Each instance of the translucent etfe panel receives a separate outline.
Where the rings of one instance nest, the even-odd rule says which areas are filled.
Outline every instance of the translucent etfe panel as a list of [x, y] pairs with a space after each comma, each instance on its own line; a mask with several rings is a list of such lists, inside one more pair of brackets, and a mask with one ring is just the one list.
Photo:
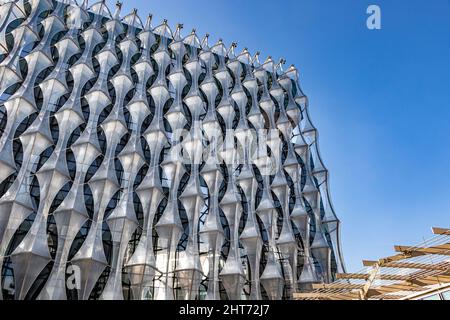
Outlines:
[[450, 290], [446, 291], [441, 293], [443, 300], [450, 300]]
[[436, 294], [429, 296], [422, 299], [423, 300], [441, 300], [439, 294]]

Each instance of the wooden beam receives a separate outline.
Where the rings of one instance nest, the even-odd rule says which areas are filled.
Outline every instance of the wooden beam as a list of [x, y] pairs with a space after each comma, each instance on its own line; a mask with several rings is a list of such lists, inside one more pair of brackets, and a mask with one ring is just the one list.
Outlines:
[[312, 292], [302, 292], [300, 293], [295, 293], [293, 294], [293, 298], [296, 299], [311, 298], [324, 296], [322, 295], [324, 294], [320, 294]]
[[414, 274], [409, 276], [405, 276], [407, 280], [392, 284], [388, 285], [384, 285], [372, 288], [371, 289], [382, 293], [386, 293], [402, 291], [420, 292], [425, 290], [424, 286], [432, 285], [440, 283], [450, 283], [450, 276], [448, 275], [425, 276], [414, 278]]
[[433, 234], [438, 235], [450, 235], [450, 229], [444, 228], [433, 227], [432, 230]]
[[387, 286], [382, 286], [374, 288], [374, 290], [375, 290], [384, 294], [394, 292], [400, 291], [398, 289], [390, 286], [391, 285], [385, 285]]
[[416, 257], [421, 256], [429, 254], [428, 253], [417, 250], [421, 248], [406, 246], [395, 245], [393, 249], [397, 252], [401, 252], [404, 256], [404, 258], [412, 257]]
[[293, 298], [296, 299], [326, 299], [330, 297], [332, 295], [330, 294], [324, 293], [310, 292], [306, 293], [306, 292], [304, 293], [294, 293]]
[[406, 291], [419, 292], [425, 290], [420, 286], [419, 286], [403, 283], [395, 283], [395, 284], [376, 287], [374, 289], [381, 292], [386, 293], [402, 291]]
[[440, 283], [437, 279], [415, 279], [410, 282], [415, 283], [421, 285], [424, 287], [430, 285], [432, 285]]
[[450, 283], [450, 277], [448, 276], [442, 276], [436, 275], [438, 276], [430, 276], [422, 278], [416, 279], [420, 282], [422, 282], [430, 285], [434, 284], [445, 283]]
[[384, 296], [377, 298], [380, 300], [397, 300], [401, 299], [405, 297], [405, 295], [384, 295]]
[[303, 293], [294, 293], [293, 296], [294, 299], [306, 300], [307, 299], [329, 300], [359, 300], [359, 295], [357, 294], [352, 293], [348, 292], [342, 293], [333, 293], [317, 292], [313, 292], [305, 293], [307, 292]]
[[361, 300], [361, 295], [358, 293], [346, 292], [348, 293], [341, 293], [340, 295], [346, 298], [346, 300]]
[[396, 288], [398, 292], [399, 291], [410, 291], [419, 292], [424, 290], [425, 289], [421, 286], [415, 285], [414, 284], [398, 283], [399, 284], [395, 284], [391, 285], [392, 288]]
[[425, 282], [421, 279], [412, 279], [408, 281], [410, 283], [414, 285], [416, 285], [424, 287], [430, 285], [430, 283]]
[[406, 281], [410, 279], [412, 277], [408, 275], [394, 275], [384, 274], [380, 274], [376, 276], [376, 279], [380, 280], [384, 280], [401, 281]]
[[366, 294], [366, 298], [368, 298], [368, 299], [372, 297], [381, 295], [384, 293], [375, 289], [368, 289], [367, 293]]
[[368, 273], [369, 276], [361, 291], [361, 299], [363, 300], [367, 300], [367, 295], [368, 291], [372, 288], [373, 283], [375, 280], [381, 268], [380, 263], [378, 263], [374, 265]]
[[450, 244], [444, 244], [442, 245], [435, 246], [429, 247], [419, 247], [397, 246], [399, 245], [394, 246], [395, 251], [404, 253], [405, 254], [409, 256], [420, 256], [429, 254], [450, 255]]
[[401, 260], [407, 258], [407, 256], [406, 256], [402, 253], [403, 254], [399, 254], [387, 257], [380, 259], [377, 261], [367, 260], [363, 260], [363, 266], [369, 267], [377, 264], [381, 267], [384, 267], [386, 264]]
[[393, 263], [386, 264], [385, 267], [394, 268], [408, 268], [412, 269], [433, 270], [442, 270], [444, 271], [450, 268], [450, 264], [449, 266], [439, 265], [438, 264], [434, 265], [430, 264], [415, 263], [403, 262], [391, 262]]
[[362, 289], [364, 285], [360, 284], [354, 284], [338, 283], [334, 282], [336, 283], [322, 284], [312, 284], [312, 288], [315, 289], [347, 289], [351, 290], [356, 289]]
[[383, 267], [390, 263], [397, 261], [403, 260], [403, 259], [411, 257], [410, 255], [407, 255], [403, 253], [399, 254], [397, 254], [392, 256], [386, 257], [379, 260], [378, 259], [378, 264], [382, 267]]
[[358, 279], [367, 280], [369, 276], [368, 274], [352, 273], [337, 273], [336, 275], [336, 279]]
[[363, 266], [367, 267], [375, 265], [378, 262], [376, 261], [368, 260], [364, 260], [362, 261], [363, 265]]

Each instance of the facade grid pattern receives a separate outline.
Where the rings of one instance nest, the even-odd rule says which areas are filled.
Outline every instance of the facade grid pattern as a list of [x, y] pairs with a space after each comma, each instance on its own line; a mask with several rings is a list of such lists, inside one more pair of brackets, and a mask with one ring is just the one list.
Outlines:
[[[201, 41], [194, 31], [183, 37], [181, 24], [173, 32], [166, 21], [153, 28], [151, 15], [143, 23], [135, 10], [122, 18], [120, 2], [112, 14], [103, 0], [88, 6], [87, 1], [16, 0], [3, 2], [0, 8], [0, 237], [1, 299], [290, 299], [298, 289], [310, 287], [314, 283], [331, 282], [337, 272], [344, 272], [339, 243], [339, 221], [334, 212], [328, 189], [328, 173], [319, 154], [318, 134], [308, 115], [308, 100], [300, 88], [295, 66], [283, 71], [284, 61], [274, 62], [270, 57], [260, 64], [259, 54], [251, 56], [247, 49], [238, 54], [234, 43], [227, 49], [222, 41], [210, 46], [206, 35]], [[69, 286], [75, 274], [74, 287]]]

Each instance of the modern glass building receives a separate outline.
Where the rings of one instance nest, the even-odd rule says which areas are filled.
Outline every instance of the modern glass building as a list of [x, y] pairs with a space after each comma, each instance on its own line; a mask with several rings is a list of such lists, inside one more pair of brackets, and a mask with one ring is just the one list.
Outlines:
[[1, 299], [290, 299], [297, 290], [311, 288], [313, 283], [332, 282], [337, 272], [344, 272], [339, 242], [339, 221], [334, 212], [328, 189], [328, 173], [319, 154], [318, 133], [308, 114], [308, 99], [299, 87], [297, 70], [292, 66], [283, 71], [284, 60], [276, 61], [269, 57], [263, 62], [245, 48], [238, 54], [235, 42], [227, 48], [222, 41], [210, 45], [207, 34], [201, 41], [194, 31], [182, 36], [182, 24], [171, 29], [166, 21], [153, 28], [151, 14], [143, 23], [135, 11], [122, 16], [120, 2], [112, 13], [103, 1], [90, 5], [85, 1], [17, 0], [1, 2], [0, 11], [0, 237]]

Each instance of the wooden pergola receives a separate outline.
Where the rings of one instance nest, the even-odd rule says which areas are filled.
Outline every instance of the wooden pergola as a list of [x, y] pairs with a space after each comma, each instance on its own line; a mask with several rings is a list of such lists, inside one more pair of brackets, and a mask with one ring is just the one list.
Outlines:
[[294, 299], [301, 300], [397, 300], [429, 290], [434, 287], [441, 285], [450, 284], [450, 229], [438, 228], [432, 228], [434, 237], [414, 246], [405, 246], [395, 245], [394, 249], [397, 254], [375, 261], [363, 261], [364, 269], [357, 273], [337, 273], [335, 282], [327, 284], [313, 284], [313, 291], [294, 293]]

